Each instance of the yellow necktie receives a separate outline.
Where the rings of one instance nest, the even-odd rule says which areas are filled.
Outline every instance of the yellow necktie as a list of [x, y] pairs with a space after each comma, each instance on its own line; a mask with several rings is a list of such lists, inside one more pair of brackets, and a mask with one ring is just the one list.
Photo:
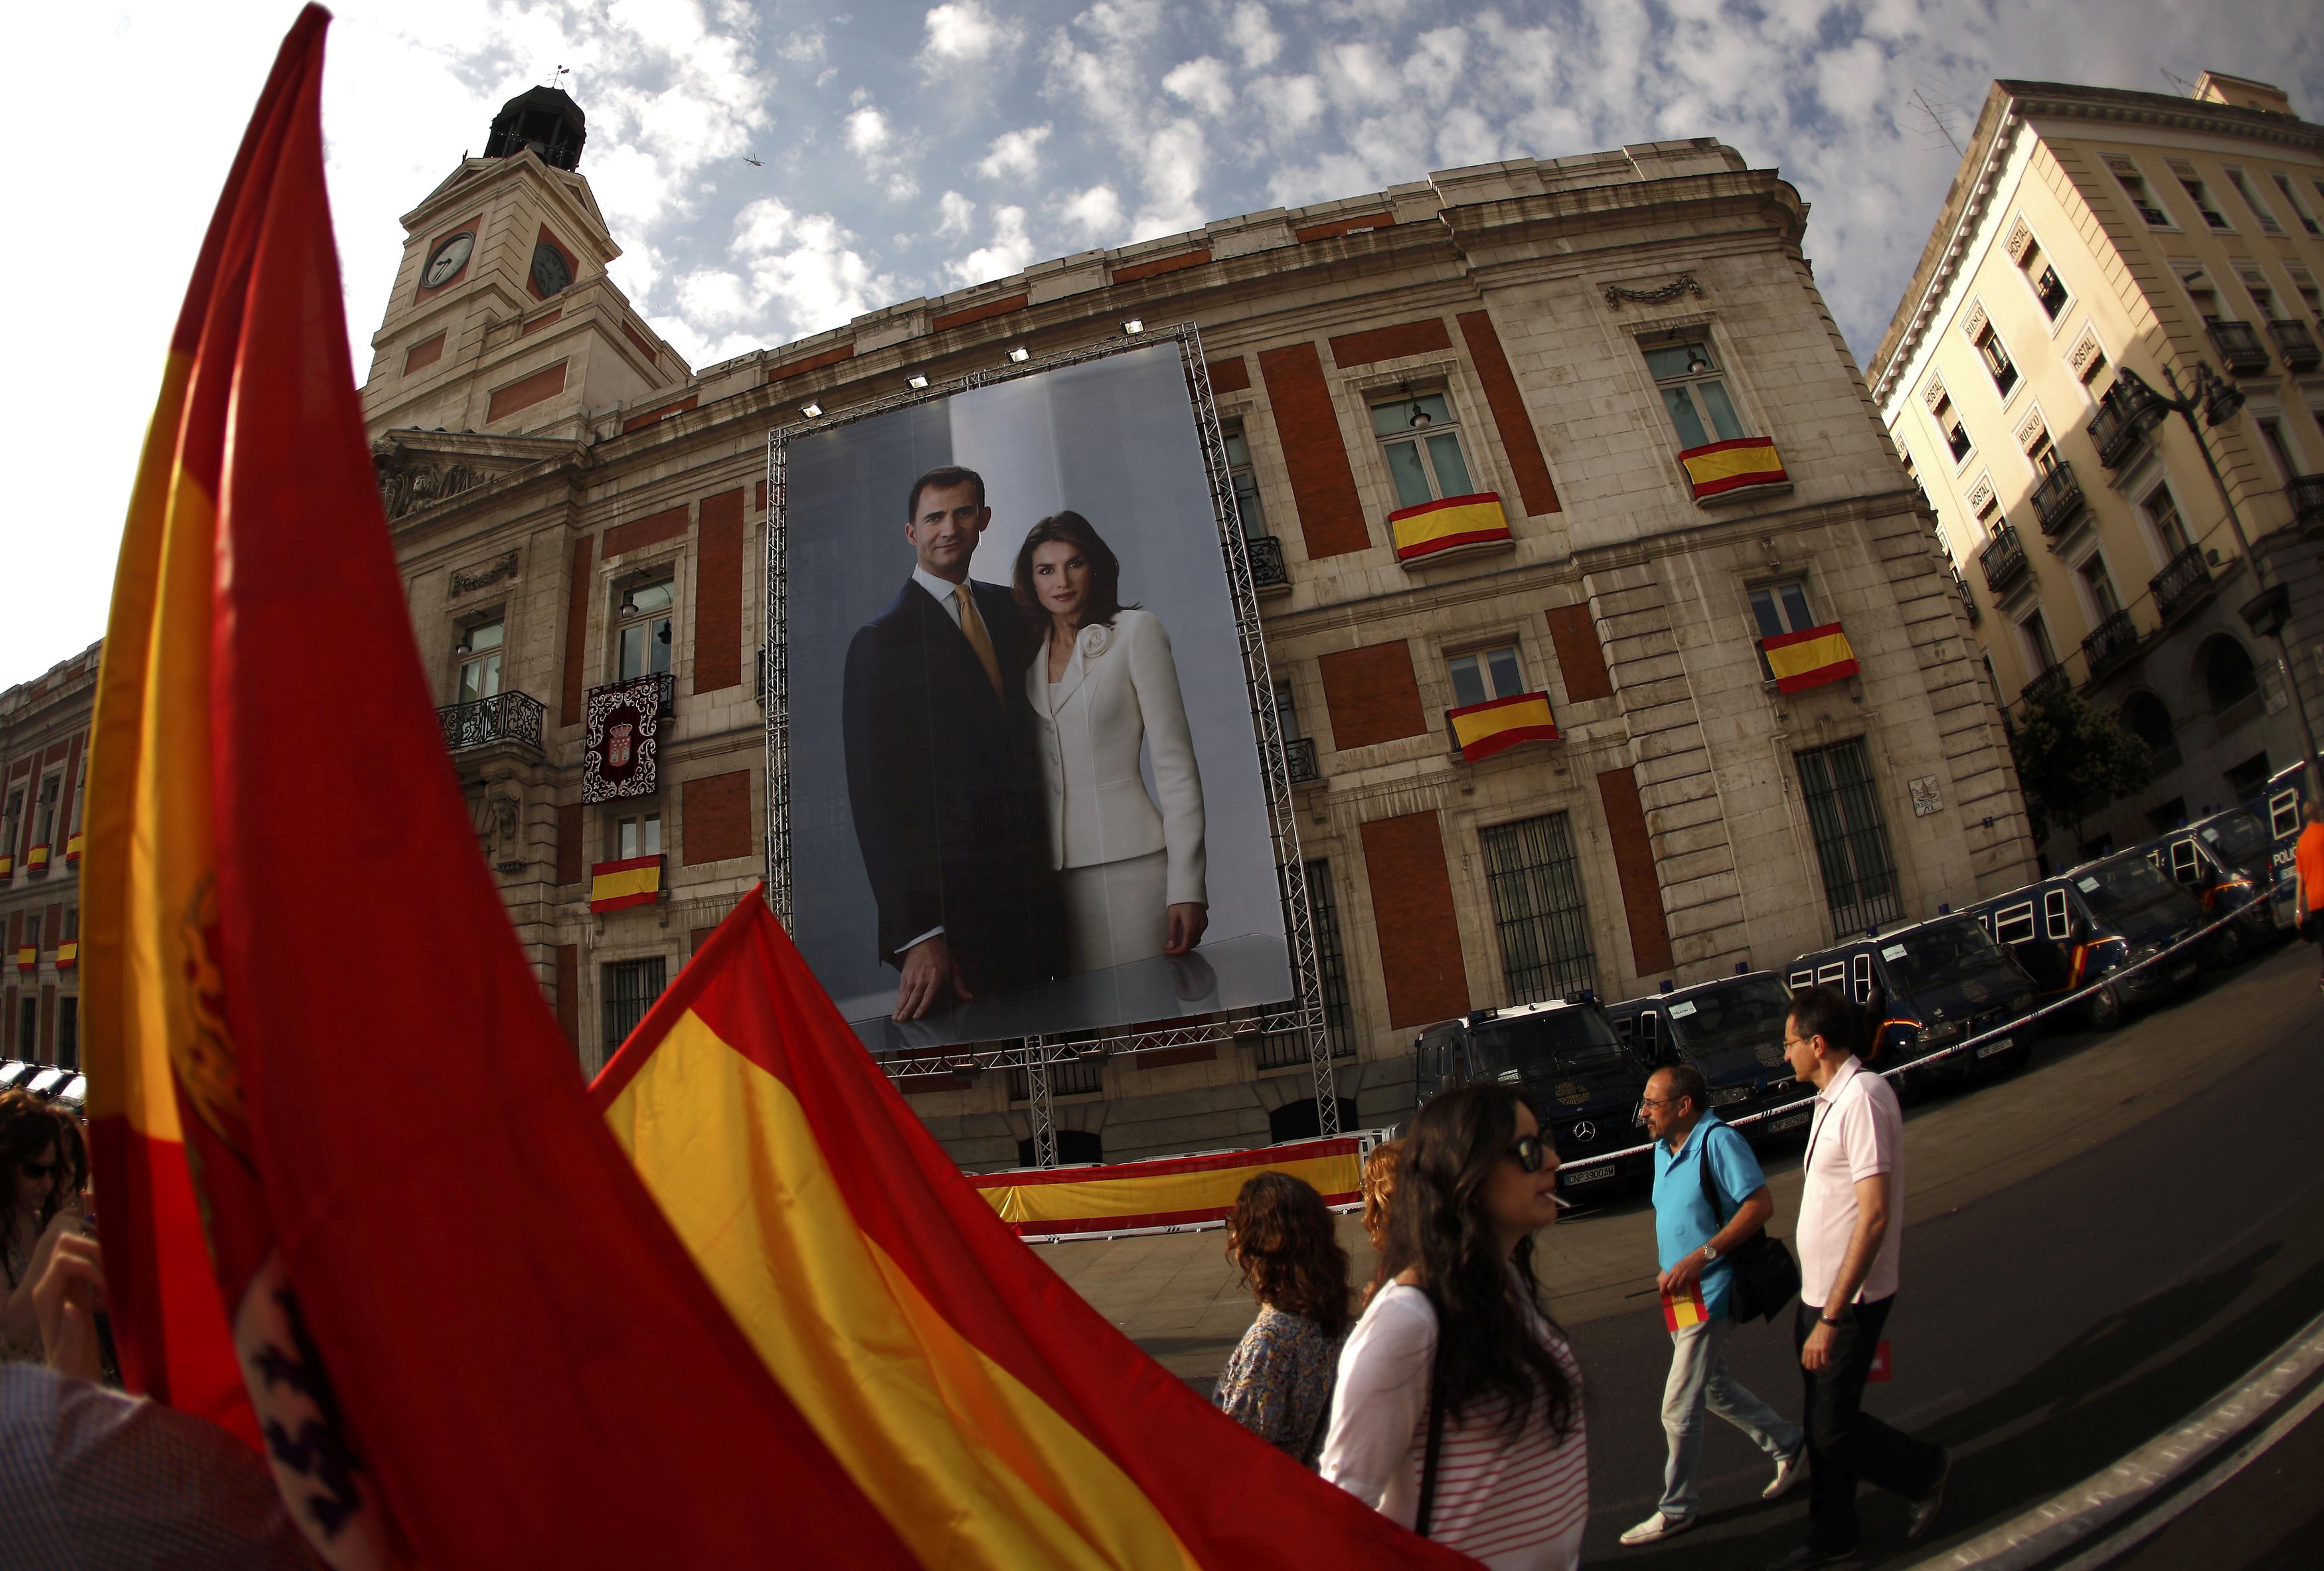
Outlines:
[[997, 658], [986, 628], [978, 613], [968, 586], [964, 583], [954, 587], [954, 596], [959, 606], [961, 629], [981, 662], [997, 697], [1005, 698], [1001, 675]]

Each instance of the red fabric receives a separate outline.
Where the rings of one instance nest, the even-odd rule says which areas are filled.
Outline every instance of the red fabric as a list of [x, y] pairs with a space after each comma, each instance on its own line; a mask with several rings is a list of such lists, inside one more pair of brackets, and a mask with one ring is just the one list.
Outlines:
[[900, 1545], [790, 1407], [711, 1294], [589, 1102], [481, 858], [435, 719], [372, 474], [351, 366], [323, 174], [319, 97], [325, 13], [309, 5], [287, 39], [195, 280], [220, 291], [199, 319], [198, 384], [226, 386], [209, 449], [185, 455], [218, 476], [219, 536], [211, 687], [224, 1013], [239, 1060], [265, 1215], [351, 1433], [414, 1560], [432, 1567], [591, 1565], [909, 1564]]
[[2299, 892], [2303, 896], [2311, 913], [2324, 910], [2324, 823], [2311, 822], [2305, 825], [2294, 846], [2295, 869], [2300, 883]]

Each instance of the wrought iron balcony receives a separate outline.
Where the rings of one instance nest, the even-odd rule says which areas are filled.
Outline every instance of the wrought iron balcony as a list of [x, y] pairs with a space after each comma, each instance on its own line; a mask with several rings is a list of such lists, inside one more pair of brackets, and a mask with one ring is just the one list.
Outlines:
[[1318, 762], [1317, 744], [1314, 738], [1303, 737], [1286, 740], [1285, 746], [1289, 779], [1294, 784], [1316, 782], [1322, 779]]
[[2095, 679], [2137, 648], [2139, 640], [2135, 626], [2126, 610], [2117, 610], [2105, 619], [2082, 642], [2082, 648], [2091, 676]]
[[1997, 529], [1993, 539], [1981, 552], [1980, 561], [1989, 591], [1998, 596], [2024, 574], [2028, 563], [2018, 533], [2013, 525], [2005, 522]]
[[521, 744], [540, 752], [543, 744], [544, 708], [541, 703], [524, 692], [511, 689], [486, 698], [438, 708], [438, 713], [445, 744], [449, 752], [458, 753], [504, 742]]
[[1971, 591], [1969, 585], [1955, 568], [1951, 573], [1953, 586], [1963, 605], [1969, 621], [1973, 626], [1981, 620], [1981, 611]]
[[2227, 371], [2237, 375], [2256, 374], [2267, 371], [2270, 355], [2255, 332], [2247, 323], [2214, 319], [2207, 322], [2206, 331]]
[[2320, 355], [2318, 342], [2305, 321], [2298, 319], [2277, 319], [2269, 320], [2268, 330], [2288, 371], [2304, 372], [2315, 367], [2324, 355]]
[[2098, 413], [2086, 428], [2104, 466], [2116, 469], [2136, 452], [2147, 433], [2167, 418], [2169, 412], [2142, 384], [2130, 390], [2119, 379], [2100, 400]]
[[2293, 513], [2295, 524], [2303, 527], [2324, 525], [2324, 475], [2296, 476], [2287, 488]]
[[2048, 690], [2070, 688], [2071, 684], [2063, 661], [2048, 666], [2026, 683], [2021, 692], [2021, 699], [2031, 699]]
[[2172, 559], [2163, 570], [2150, 580], [2150, 587], [2160, 617], [2167, 622], [2200, 597], [2211, 584], [2211, 575], [2201, 548], [2190, 545]]
[[2070, 463], [2061, 460], [2044, 476], [2034, 493], [2033, 501], [2043, 535], [2052, 537], [2060, 536], [2085, 508], [2085, 495]]
[[1291, 585], [1280, 540], [1271, 535], [1246, 536], [1245, 543], [1254, 587], [1259, 595], [1289, 592]]

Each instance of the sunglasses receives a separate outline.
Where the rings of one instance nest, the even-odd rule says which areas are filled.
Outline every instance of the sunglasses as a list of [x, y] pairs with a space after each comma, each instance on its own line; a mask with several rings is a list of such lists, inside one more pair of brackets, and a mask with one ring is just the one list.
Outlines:
[[1538, 1135], [1525, 1135], [1517, 1138], [1508, 1153], [1514, 1158], [1523, 1171], [1531, 1174], [1541, 1172], [1547, 1157], [1547, 1146]]
[[35, 1181], [46, 1180], [61, 1171], [61, 1163], [52, 1161], [44, 1163], [23, 1163], [22, 1170], [25, 1178]]

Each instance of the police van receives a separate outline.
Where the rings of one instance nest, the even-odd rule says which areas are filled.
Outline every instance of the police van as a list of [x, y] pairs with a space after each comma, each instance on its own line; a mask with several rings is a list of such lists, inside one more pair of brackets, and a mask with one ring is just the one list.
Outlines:
[[1948, 914], [1799, 956], [1786, 969], [1794, 990], [1819, 984], [1838, 986], [1860, 1006], [1877, 1006], [1880, 1018], [1870, 1021], [1869, 1064], [1885, 1070], [1939, 1053], [1943, 1055], [1914, 1073], [1931, 1080], [1957, 1080], [1985, 1067], [2013, 1073], [2030, 1060], [2039, 1021], [2009, 1030], [1964, 1053], [1944, 1053], [1952, 1044], [1999, 1030], [2038, 1007], [2038, 990], [2032, 976], [1969, 913]]
[[2270, 837], [2270, 862], [2275, 881], [2271, 903], [2273, 923], [2280, 930], [2288, 931], [2297, 926], [2293, 864], [2296, 844], [2304, 824], [2301, 804], [2305, 787], [2301, 764], [2293, 763], [2272, 774], [2255, 809], [2264, 817]]
[[2151, 864], [2195, 898], [2208, 922], [2236, 911], [2244, 919], [2219, 929], [2215, 937], [2216, 961], [2223, 965], [2275, 936], [2271, 898], [2274, 880], [2269, 826], [2258, 809], [2239, 806], [2182, 826], [2138, 847]]
[[1428, 1026], [1420, 1032], [1414, 1048], [1416, 1097], [1423, 1104], [1440, 1091], [1470, 1082], [1499, 1081], [1521, 1085], [1529, 1094], [1560, 1160], [1560, 1191], [1610, 1192], [1651, 1172], [1650, 1151], [1615, 1159], [1613, 1152], [1649, 1144], [1641, 1119], [1646, 1072], [1622, 1047], [1595, 996], [1583, 991], [1566, 999], [1484, 1010]]
[[[2202, 913], [2190, 896], [2134, 850], [2074, 868], [1972, 906], [1967, 911], [2031, 975], [2046, 1003], [2183, 945], [2202, 925]], [[2121, 981], [2097, 987], [2080, 1008], [2088, 1024], [2103, 1030], [2119, 1024], [2126, 1005], [2141, 1005], [2194, 984], [2207, 956], [2190, 945], [2164, 965], [2149, 966]]]
[[1772, 1114], [1738, 1129], [1755, 1143], [1805, 1129], [1812, 1111], [1812, 1088], [1800, 1085], [1784, 1056], [1783, 1040], [1792, 997], [1781, 976], [1770, 971], [1748, 972], [1611, 1005], [1606, 1013], [1643, 1071], [1683, 1062], [1703, 1074], [1712, 1107], [1729, 1123], [1755, 1114]]

